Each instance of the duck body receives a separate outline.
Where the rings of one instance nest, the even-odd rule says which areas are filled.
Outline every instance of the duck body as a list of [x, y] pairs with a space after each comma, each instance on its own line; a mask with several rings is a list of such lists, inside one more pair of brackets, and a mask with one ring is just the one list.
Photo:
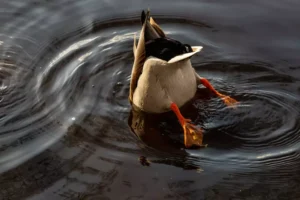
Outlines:
[[193, 55], [199, 52], [203, 48], [200, 46], [191, 46], [167, 37], [163, 30], [159, 26], [149, 15], [149, 10], [146, 14], [143, 10], [141, 17], [142, 25], [138, 45], [134, 37], [133, 54], [134, 52], [134, 61], [131, 74], [129, 98], [130, 103], [142, 111], [149, 113], [163, 113], [172, 110], [177, 117], [184, 131], [184, 143], [187, 148], [194, 146], [203, 146], [202, 141], [203, 136], [202, 129], [197, 127], [191, 123], [191, 120], [183, 117], [179, 109], [194, 97], [196, 93], [198, 84], [202, 84], [210, 90], [216, 95], [222, 98], [227, 105], [231, 105], [237, 102], [228, 96], [222, 94], [215, 90], [211, 84], [206, 79], [199, 76], [192, 66], [190, 59]]
[[142, 73], [139, 78], [136, 88], [133, 95], [133, 102], [137, 107], [146, 112], [151, 113], [161, 113], [165, 112], [170, 111], [170, 106], [172, 102], [176, 103], [178, 107], [181, 107], [191, 99], [193, 98], [197, 90], [197, 82], [194, 69], [191, 64], [189, 59], [182, 60], [178, 62], [171, 63], [152, 56], [146, 59], [144, 64]]

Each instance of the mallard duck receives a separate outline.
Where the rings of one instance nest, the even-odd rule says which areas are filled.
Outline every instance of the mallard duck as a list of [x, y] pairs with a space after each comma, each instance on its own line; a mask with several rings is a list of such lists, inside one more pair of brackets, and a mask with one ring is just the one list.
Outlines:
[[143, 10], [141, 16], [142, 27], [138, 43], [136, 43], [136, 35], [134, 35], [133, 49], [134, 57], [134, 61], [131, 76], [129, 98], [130, 103], [141, 110], [147, 113], [161, 113], [173, 111], [177, 117], [184, 131], [184, 144], [187, 149], [193, 146], [203, 146], [202, 141], [203, 140], [202, 129], [192, 124], [190, 119], [186, 119], [180, 112], [180, 108], [195, 96], [199, 84], [202, 84], [216, 95], [222, 98], [227, 105], [235, 104], [237, 101], [230, 97], [222, 94], [215, 90], [208, 80], [198, 75], [192, 66], [190, 59], [191, 57], [202, 50], [203, 46], [192, 46], [185, 44], [166, 36], [163, 30], [154, 20], [150, 15], [149, 9], [146, 13]]

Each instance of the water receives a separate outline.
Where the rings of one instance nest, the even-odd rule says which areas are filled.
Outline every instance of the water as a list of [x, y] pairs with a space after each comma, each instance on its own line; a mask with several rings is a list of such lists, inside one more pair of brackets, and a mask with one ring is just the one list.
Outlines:
[[[279, 1], [188, 1], [104, 1], [95, 0], [83, 1], [55, 0], [51, 1], [14, 0], [0, 2], [0, 173], [0, 199], [152, 199], [300, 199], [299, 185], [300, 181], [300, 144], [300, 106], [300, 39], [299, 2], [295, 0]], [[174, 116], [168, 113], [159, 117], [141, 114], [132, 110], [128, 101], [129, 83], [133, 57], [132, 52], [133, 34], [141, 29], [139, 18], [142, 9], [149, 8], [158, 23], [171, 37], [192, 45], [200, 45], [205, 48], [191, 60], [199, 75], [208, 78], [216, 89], [237, 99], [240, 103], [236, 109], [228, 108], [201, 86], [194, 101], [183, 109], [183, 113], [204, 129], [204, 143], [208, 144], [208, 148], [188, 150], [182, 149], [182, 131]], [[145, 156], [146, 160], [139, 162], [139, 156]]]

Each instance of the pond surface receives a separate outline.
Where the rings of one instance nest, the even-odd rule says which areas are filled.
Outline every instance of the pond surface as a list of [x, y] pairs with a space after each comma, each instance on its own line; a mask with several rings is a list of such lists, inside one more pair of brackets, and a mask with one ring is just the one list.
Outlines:
[[[160, 1], [133, 0], [129, 1], [101, 0], [72, 1], [68, 0], [1, 0], [0, 6], [0, 200], [77, 199], [228, 199], [300, 199], [300, 193], [300, 9], [300, 0], [273, 1], [266, 0], [240, 1], [183, 1], [173, 0]], [[201, 86], [194, 101], [183, 109], [183, 113], [204, 129], [204, 142], [209, 147], [189, 150], [182, 148], [182, 131], [174, 115], [170, 113], [158, 116], [145, 115], [132, 110], [128, 101], [129, 84], [133, 57], [132, 49], [134, 33], [141, 31], [140, 12], [149, 7], [156, 21], [170, 37], [195, 46], [204, 46], [203, 50], [190, 60], [198, 73], [209, 80], [217, 90], [236, 99], [240, 102], [236, 109], [228, 107]], [[145, 161], [139, 161], [140, 156], [144, 156]]]

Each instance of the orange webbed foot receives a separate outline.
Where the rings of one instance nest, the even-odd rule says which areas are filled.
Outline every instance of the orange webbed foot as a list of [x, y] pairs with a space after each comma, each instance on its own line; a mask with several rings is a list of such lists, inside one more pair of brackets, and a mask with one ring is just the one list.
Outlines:
[[208, 145], [203, 145], [202, 142], [203, 142], [203, 138], [202, 129], [198, 127], [197, 127], [193, 124], [192, 124], [190, 119], [185, 119], [182, 125], [184, 132], [184, 144], [186, 148], [197, 147], [205, 147]]
[[190, 119], [185, 119], [180, 112], [180, 111], [176, 104], [172, 102], [171, 107], [171, 108], [176, 115], [184, 131], [184, 144], [186, 148], [197, 147], [205, 147], [208, 145], [204, 145], [202, 144], [203, 138], [202, 129], [192, 124]]
[[216, 90], [215, 89], [210, 83], [207, 79], [203, 78], [200, 78], [200, 80], [202, 84], [216, 95], [221, 98], [222, 98], [222, 99], [227, 106], [234, 106], [239, 102], [229, 96], [224, 95], [220, 93]]
[[234, 99], [229, 96], [223, 95], [220, 96], [221, 98], [227, 106], [236, 106], [237, 103], [238, 105], [238, 101]]

